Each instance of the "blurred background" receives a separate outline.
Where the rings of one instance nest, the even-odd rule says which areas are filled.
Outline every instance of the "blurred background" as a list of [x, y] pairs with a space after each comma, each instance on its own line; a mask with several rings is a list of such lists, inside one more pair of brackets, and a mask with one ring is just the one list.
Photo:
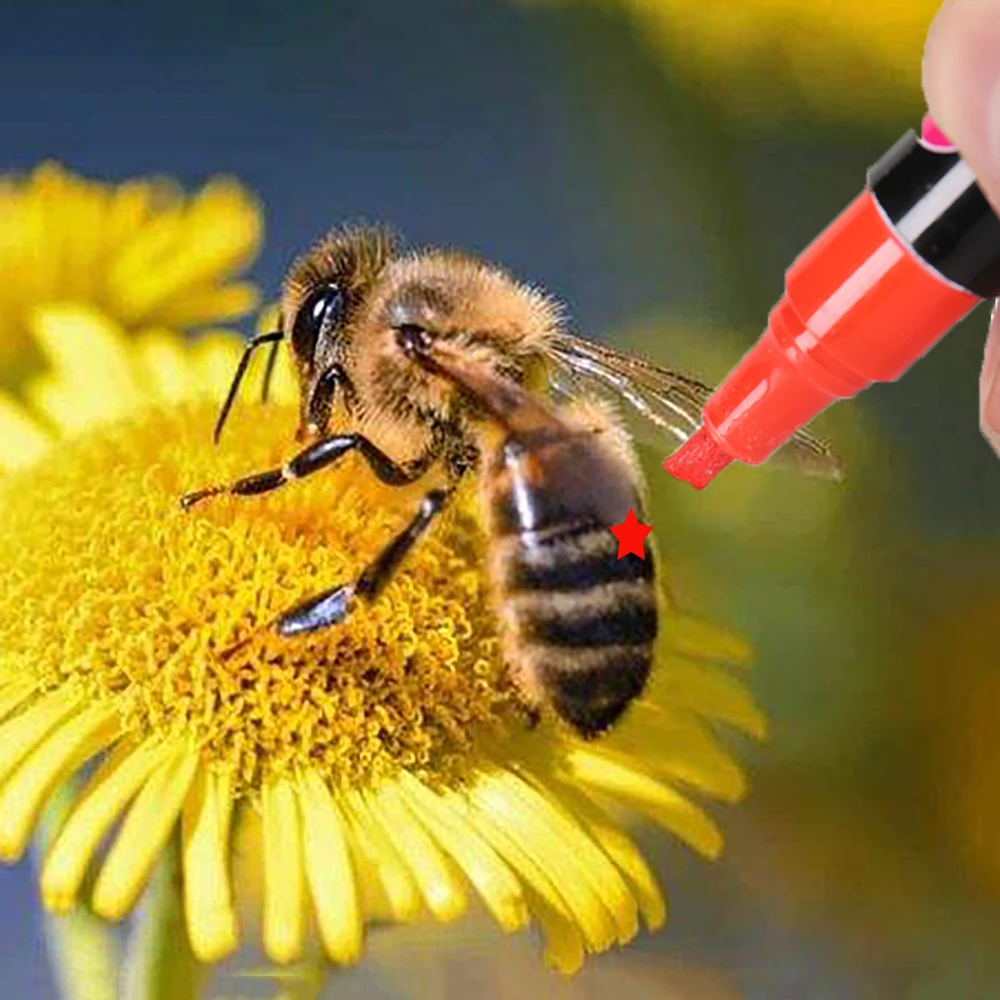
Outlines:
[[[758, 336], [792, 258], [860, 189], [868, 166], [923, 114], [919, 59], [934, 0], [744, 0], [728, 3], [650, 0], [225, 3], [20, 3], [0, 2], [0, 169], [21, 173], [50, 158], [89, 178], [114, 181], [166, 173], [192, 188], [218, 172], [234, 174], [261, 198], [265, 245], [250, 274], [269, 296], [292, 255], [336, 221], [364, 218], [389, 222], [415, 243], [455, 243], [504, 264], [566, 302], [578, 330], [717, 380]], [[654, 536], [670, 559], [678, 600], [746, 633], [760, 652], [751, 683], [773, 722], [768, 745], [740, 747], [755, 776], [748, 802], [719, 812], [729, 843], [723, 862], [706, 866], [653, 835], [642, 840], [667, 882], [672, 914], [667, 930], [616, 956], [596, 959], [569, 985], [544, 971], [530, 942], [508, 940], [473, 923], [375, 936], [372, 960], [334, 980], [330, 997], [480, 995], [486, 1000], [531, 996], [757, 1000], [994, 997], [1000, 980], [1000, 727], [1000, 465], [977, 430], [977, 384], [987, 318], [981, 309], [899, 384], [879, 388], [825, 416], [821, 429], [847, 461], [845, 485], [810, 482], [776, 470], [731, 469], [702, 495], [666, 478], [659, 453], [646, 455], [654, 493]], [[0, 963], [6, 996], [53, 998], [32, 874], [27, 865], [0, 871]]]

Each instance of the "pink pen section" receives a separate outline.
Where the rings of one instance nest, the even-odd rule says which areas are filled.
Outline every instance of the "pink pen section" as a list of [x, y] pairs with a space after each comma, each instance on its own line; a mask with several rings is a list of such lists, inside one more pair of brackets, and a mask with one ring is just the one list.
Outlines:
[[949, 138], [945, 135], [929, 114], [924, 117], [921, 128], [921, 138], [924, 144], [935, 151], [952, 151], [956, 148]]

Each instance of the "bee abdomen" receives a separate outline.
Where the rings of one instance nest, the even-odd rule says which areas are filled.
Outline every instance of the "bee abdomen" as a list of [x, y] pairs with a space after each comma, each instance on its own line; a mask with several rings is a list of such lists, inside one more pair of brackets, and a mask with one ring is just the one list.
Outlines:
[[519, 634], [528, 641], [549, 646], [581, 649], [650, 643], [655, 639], [657, 630], [657, 613], [654, 592], [648, 583], [617, 582], [608, 584], [598, 584], [586, 591], [540, 592], [513, 599]]
[[648, 547], [645, 560], [635, 557], [617, 558], [617, 541], [606, 526], [586, 524], [577, 526], [538, 532], [527, 531], [502, 541], [503, 573], [505, 589], [513, 593], [524, 591], [587, 591], [597, 586], [644, 581], [652, 582], [654, 575], [654, 561]]
[[617, 559], [617, 541], [606, 527], [587, 525], [536, 533], [526, 532], [504, 541], [500, 549], [501, 577], [506, 595], [506, 614], [522, 658], [557, 713], [586, 738], [595, 736], [612, 726], [644, 687], [649, 674], [658, 620], [652, 553], [648, 549], [645, 561], [632, 556]]
[[561, 655], [551, 647], [534, 648], [529, 658], [535, 662], [540, 682], [554, 710], [582, 736], [587, 739], [598, 736], [616, 723], [634, 699], [643, 692], [652, 664], [652, 646], [646, 643], [637, 645], [620, 645], [587, 650], [563, 650]]

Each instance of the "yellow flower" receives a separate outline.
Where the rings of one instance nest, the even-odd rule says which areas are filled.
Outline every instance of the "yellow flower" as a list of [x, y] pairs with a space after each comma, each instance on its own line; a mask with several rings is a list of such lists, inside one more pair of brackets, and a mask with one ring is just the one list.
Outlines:
[[210, 180], [199, 192], [188, 197], [166, 180], [132, 180], [114, 186], [84, 179], [53, 163], [45, 163], [28, 176], [0, 178], [0, 272], [5, 277], [0, 286], [0, 367], [11, 365], [30, 347], [29, 329], [35, 310], [49, 305], [73, 303], [99, 309], [130, 332], [151, 327], [185, 328], [241, 315], [256, 306], [257, 294], [252, 283], [230, 280], [253, 260], [260, 245], [262, 222], [258, 204], [239, 183], [226, 177]]
[[597, 0], [623, 9], [636, 23], [644, 38], [670, 63], [687, 72], [736, 117], [750, 114], [758, 117], [793, 111], [853, 118], [876, 118], [910, 109], [916, 114], [921, 105], [920, 64], [925, 35], [941, 0], [872, 3], [867, 0], [742, 0], [738, 2], [692, 2], [688, 0]]
[[616, 817], [620, 809], [651, 819], [712, 859], [723, 847], [719, 829], [690, 795], [734, 801], [744, 793], [744, 775], [713, 733], [718, 721], [762, 737], [765, 722], [741, 682], [717, 662], [745, 660], [745, 646], [714, 627], [671, 612], [662, 657], [647, 693], [609, 739], [584, 744], [551, 720], [529, 727], [502, 662], [483, 571], [484, 537], [471, 494], [460, 502], [374, 605], [360, 607], [345, 626], [299, 640], [280, 639], [264, 626], [293, 601], [351, 576], [410, 515], [414, 493], [387, 489], [354, 464], [257, 499], [226, 498], [186, 515], [177, 505], [181, 491], [267, 465], [286, 455], [296, 417], [287, 378], [269, 409], [235, 415], [221, 449], [209, 445], [216, 406], [240, 351], [237, 339], [214, 338], [190, 345], [162, 334], [127, 341], [110, 322], [86, 311], [61, 309], [40, 313], [37, 332], [53, 373], [33, 391], [34, 413], [7, 400], [0, 409], [0, 559], [6, 570], [0, 605], [0, 857], [19, 858], [47, 799], [66, 777], [95, 762], [44, 860], [41, 879], [44, 904], [59, 911], [73, 904], [93, 868], [92, 907], [108, 919], [128, 914], [162, 850], [179, 829], [187, 928], [195, 955], [218, 960], [239, 943], [229, 845], [238, 820], [260, 817], [263, 943], [271, 959], [291, 962], [305, 948], [309, 914], [328, 957], [340, 964], [358, 960], [369, 922], [455, 919], [474, 893], [505, 931], [521, 930], [534, 917], [544, 929], [548, 961], [567, 974], [579, 967], [585, 954], [604, 951], [664, 922], [665, 905], [655, 878]]

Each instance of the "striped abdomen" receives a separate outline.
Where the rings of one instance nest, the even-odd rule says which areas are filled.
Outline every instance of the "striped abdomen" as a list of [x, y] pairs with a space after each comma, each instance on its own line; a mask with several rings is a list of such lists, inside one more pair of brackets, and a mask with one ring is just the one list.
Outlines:
[[644, 560], [632, 554], [617, 559], [618, 543], [609, 526], [623, 521], [630, 507], [643, 517], [628, 462], [596, 434], [568, 427], [562, 432], [509, 438], [493, 464], [486, 488], [494, 538], [493, 572], [511, 671], [529, 698], [536, 702], [545, 701], [583, 737], [593, 737], [611, 727], [643, 688], [650, 672], [658, 621], [653, 552], [647, 541]]

